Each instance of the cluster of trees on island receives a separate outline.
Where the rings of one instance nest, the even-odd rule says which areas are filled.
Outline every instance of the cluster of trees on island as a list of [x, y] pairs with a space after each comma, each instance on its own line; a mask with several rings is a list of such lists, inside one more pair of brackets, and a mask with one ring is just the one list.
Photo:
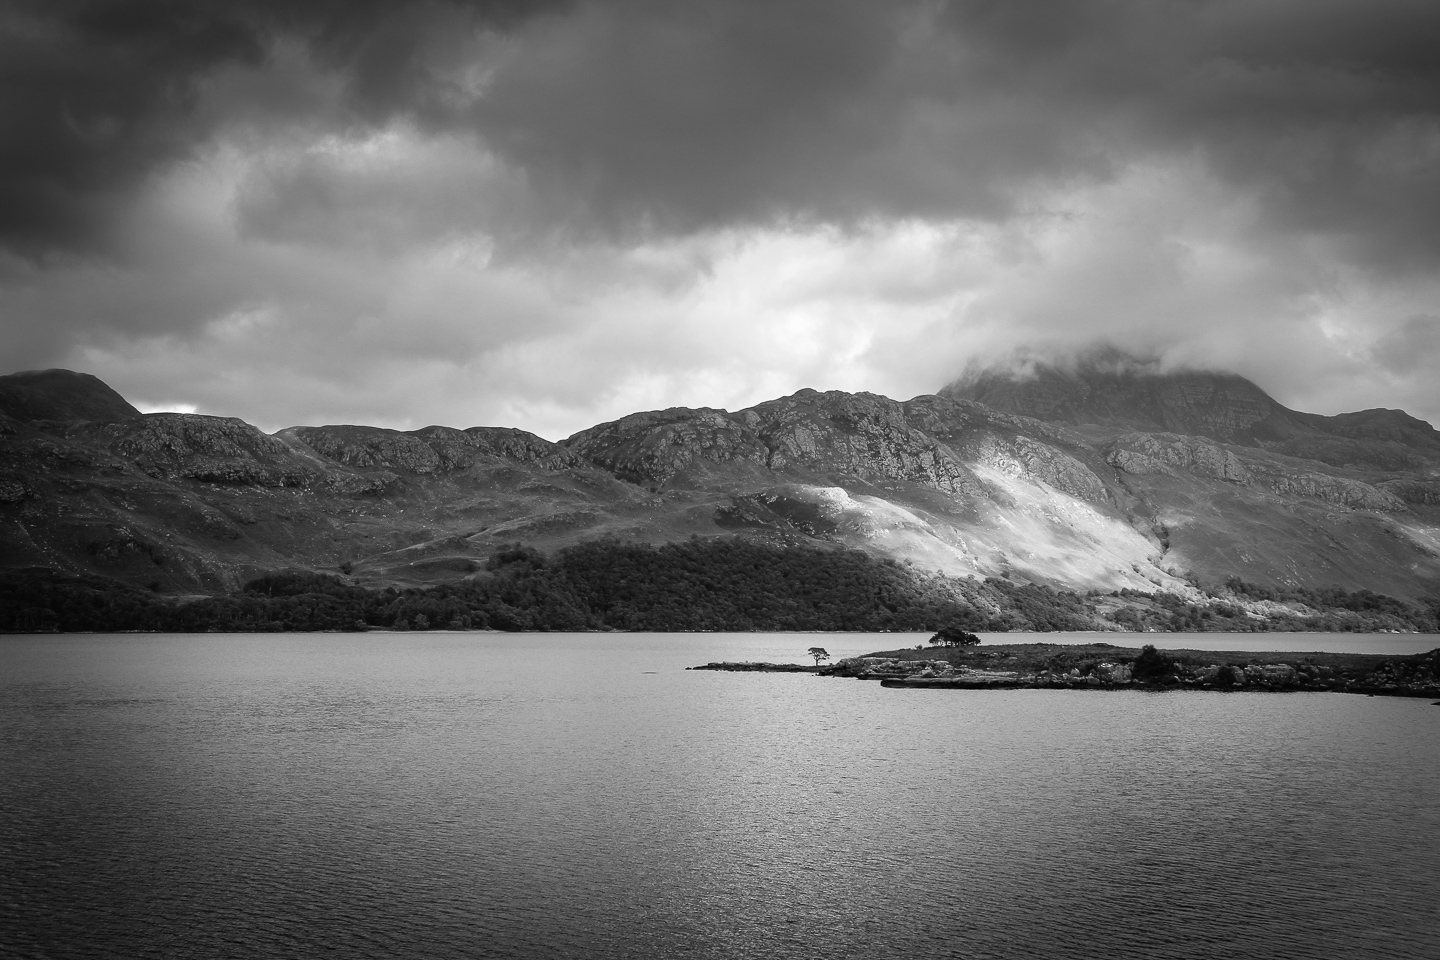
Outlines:
[[[115, 581], [35, 570], [0, 577], [0, 630], [27, 632], [70, 631], [259, 631], [489, 629], [512, 631], [953, 631], [956, 638], [982, 632], [1116, 629], [1155, 630], [1267, 630], [1440, 631], [1440, 599], [1420, 606], [1369, 592], [1273, 590], [1230, 580], [1222, 597], [1202, 604], [1164, 593], [1081, 594], [1039, 585], [946, 576], [856, 551], [780, 547], [736, 539], [696, 539], [658, 546], [603, 540], [570, 547], [548, 557], [519, 543], [494, 554], [482, 575], [424, 589], [366, 588], [339, 574], [280, 572], [253, 579], [235, 594], [180, 601]], [[1263, 599], [1304, 605], [1308, 611], [1257, 619], [1244, 612], [1243, 601]]]

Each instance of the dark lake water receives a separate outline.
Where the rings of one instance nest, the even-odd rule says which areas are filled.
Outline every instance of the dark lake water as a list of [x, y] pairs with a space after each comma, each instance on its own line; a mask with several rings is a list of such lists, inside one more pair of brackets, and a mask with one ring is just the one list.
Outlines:
[[[787, 675], [686, 672], [683, 667], [716, 659], [798, 660], [817, 642], [838, 656], [917, 642], [892, 635], [557, 635], [371, 634], [0, 637], [0, 955], [23, 957], [975, 957], [1436, 957], [1440, 909], [1440, 709], [1426, 701], [1299, 693], [894, 690], [859, 681]], [[1274, 648], [1274, 637], [1225, 638], [1227, 647]], [[1363, 650], [1414, 638], [1340, 638]]]

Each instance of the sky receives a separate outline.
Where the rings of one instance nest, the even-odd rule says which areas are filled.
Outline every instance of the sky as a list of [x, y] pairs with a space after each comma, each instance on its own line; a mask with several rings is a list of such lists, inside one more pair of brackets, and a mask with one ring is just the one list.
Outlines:
[[877, 392], [898, 399], [934, 392], [970, 367], [1112, 346], [1180, 366], [1245, 374], [1290, 407], [1325, 414], [1388, 406], [1440, 421], [1440, 3], [1384, 0], [695, 0], [228, 0], [8, 0], [0, 23], [0, 372], [61, 367], [97, 374], [138, 406], [241, 417], [269, 431], [296, 424], [518, 426], [554, 440], [634, 411], [675, 406], [743, 407], [805, 388]]

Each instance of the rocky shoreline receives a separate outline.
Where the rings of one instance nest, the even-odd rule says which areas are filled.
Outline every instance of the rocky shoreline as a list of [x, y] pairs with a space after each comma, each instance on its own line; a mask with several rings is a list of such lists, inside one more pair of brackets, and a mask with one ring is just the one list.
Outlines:
[[1337, 692], [1382, 696], [1440, 698], [1440, 649], [1412, 656], [1314, 653], [1304, 654], [1138, 649], [1099, 643], [1087, 645], [1031, 644], [998, 645], [979, 649], [897, 650], [844, 659], [827, 666], [749, 662], [714, 662], [687, 669], [744, 672], [812, 673], [820, 676], [876, 680], [883, 686], [916, 689], [1096, 689], [1194, 689], [1245, 692]]

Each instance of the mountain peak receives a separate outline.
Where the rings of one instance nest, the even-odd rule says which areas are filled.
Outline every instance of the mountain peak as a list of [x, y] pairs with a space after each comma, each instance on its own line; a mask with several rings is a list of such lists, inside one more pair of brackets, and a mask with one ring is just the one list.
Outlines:
[[1136, 357], [1109, 349], [1084, 355], [1069, 362], [1023, 361], [1015, 364], [972, 371], [939, 391], [941, 396], [977, 401], [1000, 411], [1053, 422], [1198, 435], [1224, 440], [1281, 439], [1306, 430], [1294, 414], [1252, 382], [1235, 374], [1198, 370], [1164, 370], [1156, 358]]
[[126, 420], [141, 416], [141, 412], [100, 379], [92, 375], [58, 368], [39, 371], [24, 371], [0, 377], [0, 412], [19, 421], [47, 420], [52, 421], [84, 420], [102, 422]]

